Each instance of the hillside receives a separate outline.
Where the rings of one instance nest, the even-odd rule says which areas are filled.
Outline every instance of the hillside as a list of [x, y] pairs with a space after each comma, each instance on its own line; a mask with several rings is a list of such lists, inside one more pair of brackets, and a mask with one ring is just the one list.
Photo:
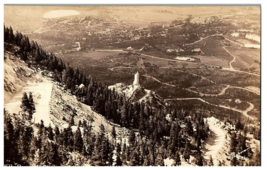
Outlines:
[[141, 86], [135, 87], [132, 85], [126, 85], [121, 83], [117, 83], [117, 84], [109, 86], [108, 88], [112, 90], [114, 89], [115, 91], [121, 95], [126, 97], [126, 100], [130, 101], [133, 103], [137, 102], [142, 103], [144, 103], [153, 108], [156, 108], [165, 107], [164, 99], [157, 94], [153, 91], [146, 89], [145, 89]]
[[10, 52], [5, 52], [4, 54], [5, 58], [4, 63], [4, 102], [5, 103], [15, 94], [21, 90], [26, 84], [25, 82], [30, 81], [31, 81], [32, 76], [35, 74], [33, 70], [27, 67], [27, 64], [26, 64], [19, 60], [14, 57], [14, 54]]
[[[212, 157], [207, 158], [207, 153], [217, 153], [218, 150], [207, 151], [203, 149], [206, 141], [214, 141], [219, 138], [219, 146], [223, 143], [225, 133], [218, 133], [219, 137], [214, 138], [213, 134], [220, 130], [211, 127], [206, 118], [211, 116], [211, 109], [198, 104], [196, 108], [178, 106], [171, 109], [159, 95], [151, 90], [142, 88], [139, 83], [139, 73], [135, 73], [133, 85], [117, 84], [109, 87], [91, 76], [86, 75], [77, 68], [73, 68], [50, 52], [45, 51], [35, 42], [30, 42], [28, 37], [19, 33], [13, 34], [12, 28], [5, 28], [5, 93], [10, 94], [5, 102], [4, 123], [4, 160], [6, 165], [41, 166], [84, 166], [88, 165], [95, 166], [164, 166], [169, 165], [198, 166], [219, 164], [219, 161], [212, 161]], [[226, 151], [226, 155], [231, 152], [240, 152], [247, 147], [245, 131], [253, 134], [253, 138], [259, 137], [259, 127], [249, 128], [250, 120], [246, 120], [246, 126], [240, 119], [232, 120], [240, 115], [236, 114], [234, 116], [220, 122], [225, 128], [236, 124], [236, 128], [226, 131], [231, 135], [231, 147]], [[256, 148], [253, 153], [245, 154], [245, 158], [259, 155]], [[237, 158], [230, 165], [243, 164], [242, 159]], [[256, 165], [256, 160], [246, 161], [247, 164]], [[220, 159], [220, 156], [216, 155], [216, 159]], [[228, 158], [223, 156], [224, 161]]]

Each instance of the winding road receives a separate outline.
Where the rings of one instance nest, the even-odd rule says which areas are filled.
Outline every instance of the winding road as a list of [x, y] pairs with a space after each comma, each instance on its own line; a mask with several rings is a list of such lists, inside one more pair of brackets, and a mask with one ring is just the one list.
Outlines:
[[185, 89], [191, 92], [199, 94], [201, 96], [205, 96], [203, 95], [207, 96], [216, 97], [217, 96], [224, 95], [226, 90], [230, 87], [230, 85], [226, 85], [226, 87], [222, 89], [220, 93], [216, 94], [210, 94], [198, 92], [187, 88]]
[[222, 157], [221, 153], [220, 155], [220, 151], [223, 148], [226, 141], [225, 136], [226, 136], [226, 132], [221, 128], [220, 128], [219, 124], [216, 123], [212, 117], [211, 118], [207, 118], [207, 124], [209, 125], [209, 129], [215, 133], [216, 135], [216, 139], [214, 140], [214, 144], [212, 146], [208, 145], [206, 147], [208, 150], [205, 154], [204, 158], [209, 161], [210, 157], [211, 156], [212, 156], [213, 162], [214, 165], [217, 166], [219, 165], [219, 161]]
[[151, 78], [156, 81], [165, 85], [173, 87], [177, 87], [176, 86], [168, 83], [165, 83], [152, 76], [146, 75], [142, 75], [145, 77]]
[[[236, 57], [226, 49], [226, 46], [223, 46], [223, 48], [227, 53], [233, 57], [233, 61], [232, 59], [229, 63], [229, 66], [230, 68], [223, 67], [222, 70], [226, 70], [231, 71], [243, 73], [256, 76], [260, 76], [259, 74], [251, 73], [243, 71], [237, 70], [232, 67], [232, 63], [236, 61]], [[238, 43], [229, 39], [224, 36], [222, 35], [224, 34], [212, 34], [214, 35], [210, 35], [203, 38], [192, 43], [184, 44], [187, 45], [192, 45], [201, 41], [209, 37], [219, 35], [223, 37], [225, 38], [223, 39], [230, 41], [232, 43], [239, 45], [241, 47], [245, 46], [244, 45], [240, 43]]]
[[175, 98], [173, 99], [164, 99], [165, 101], [176, 100], [198, 100], [202, 102], [206, 103], [213, 106], [220, 107], [226, 109], [227, 109], [241, 113], [246, 117], [252, 119], [252, 120], [257, 119], [247, 114], [250, 111], [254, 108], [254, 105], [252, 103], [248, 102], [246, 102], [250, 105], [245, 111], [230, 107], [222, 105], [219, 105], [213, 104], [204, 100], [201, 98]]

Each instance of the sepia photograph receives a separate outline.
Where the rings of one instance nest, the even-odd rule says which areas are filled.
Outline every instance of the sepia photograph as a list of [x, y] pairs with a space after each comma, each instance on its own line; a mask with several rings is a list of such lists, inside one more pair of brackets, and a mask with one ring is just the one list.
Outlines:
[[66, 4], [58, 5], [49, 4], [37, 5], [32, 4], [24, 5], [4, 4], [3, 63], [3, 124], [3, 166], [139, 166], [166, 167], [231, 166], [261, 166], [261, 30], [261, 5], [109, 5], [70, 5]]

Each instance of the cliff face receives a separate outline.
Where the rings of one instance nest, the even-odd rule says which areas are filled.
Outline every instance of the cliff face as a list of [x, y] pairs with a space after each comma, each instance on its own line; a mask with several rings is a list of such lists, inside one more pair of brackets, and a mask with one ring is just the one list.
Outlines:
[[24, 86], [25, 86], [27, 81], [31, 79], [33, 74], [34, 74], [34, 71], [27, 66], [24, 62], [15, 57], [13, 53], [6, 51], [5, 50], [4, 57], [4, 97], [5, 103], [19, 90]]

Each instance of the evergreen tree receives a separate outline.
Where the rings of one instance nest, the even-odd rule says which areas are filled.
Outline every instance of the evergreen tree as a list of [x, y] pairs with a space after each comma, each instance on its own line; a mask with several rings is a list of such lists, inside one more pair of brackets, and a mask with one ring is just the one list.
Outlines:
[[83, 148], [83, 141], [81, 136], [81, 132], [79, 127], [77, 127], [77, 130], [74, 137], [74, 150], [81, 153]]
[[48, 130], [48, 137], [50, 140], [54, 140], [54, 135], [53, 130], [51, 126], [52, 125], [49, 125]]
[[116, 133], [115, 126], [113, 126], [112, 129], [112, 133], [111, 133], [114, 139], [116, 140]]
[[111, 166], [113, 165], [113, 154], [114, 156], [113, 152], [110, 152], [108, 156], [108, 165]]
[[28, 99], [29, 107], [28, 105], [29, 109], [29, 115], [30, 117], [29, 118], [31, 119], [33, 114], [35, 113], [36, 109], [35, 110], [35, 105], [33, 99], [32, 93], [30, 91], [29, 96], [29, 101]]
[[129, 141], [130, 146], [134, 145], [135, 141], [135, 134], [133, 130], [134, 129], [131, 129], [128, 141]]
[[176, 151], [175, 158], [176, 165], [179, 166], [181, 165], [181, 161], [179, 151]]
[[120, 157], [121, 156], [117, 155], [116, 164], [115, 166], [122, 166], [122, 162]]
[[12, 122], [12, 120], [9, 114], [4, 109], [4, 163], [7, 164], [12, 163], [13, 165], [13, 156], [15, 156], [14, 153], [14, 149], [16, 149], [12, 146], [14, 146], [14, 128]]
[[209, 166], [214, 166], [213, 160], [211, 155], [210, 154]]
[[203, 159], [203, 158], [200, 154], [199, 160], [198, 158], [197, 165], [200, 166], [204, 166]]
[[24, 92], [23, 95], [22, 100], [22, 104], [20, 106], [24, 112], [29, 112], [30, 111], [29, 108], [29, 101], [28, 96], [26, 92]]
[[74, 126], [75, 125], [74, 122], [74, 114], [71, 119], [70, 126]]

